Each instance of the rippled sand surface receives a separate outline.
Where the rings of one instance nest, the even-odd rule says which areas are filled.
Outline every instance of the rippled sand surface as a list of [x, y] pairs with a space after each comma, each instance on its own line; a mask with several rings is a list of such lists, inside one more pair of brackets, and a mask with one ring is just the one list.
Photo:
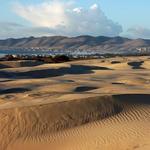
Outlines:
[[30, 63], [20, 62], [6, 63], [0, 64], [0, 146], [0, 150], [53, 150], [123, 150], [150, 150], [150, 74], [150, 57], [115, 57], [117, 58], [88, 60], [84, 60], [58, 64], [41, 64], [34, 62]]

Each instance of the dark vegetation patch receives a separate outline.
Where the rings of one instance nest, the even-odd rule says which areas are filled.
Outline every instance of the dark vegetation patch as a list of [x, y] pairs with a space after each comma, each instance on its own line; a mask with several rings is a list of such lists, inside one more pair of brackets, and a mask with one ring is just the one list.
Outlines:
[[6, 80], [1, 80], [0, 83], [9, 82], [14, 80], [10, 80], [8, 79]]
[[1, 61], [13, 61], [28, 60], [34, 60], [43, 62], [48, 63], [60, 63], [70, 61], [70, 58], [68, 56], [64, 55], [49, 56], [37, 56], [39, 55], [35, 56], [21, 55], [14, 55], [16, 56], [12, 55], [8, 55], [4, 56], [2, 59], [1, 57]]
[[122, 62], [119, 61], [112, 61], [111, 64], [118, 64]]
[[76, 81], [72, 80], [61, 80], [61, 82], [66, 83], [72, 83]]
[[111, 83], [114, 85], [124, 85], [124, 83], [114, 82]]

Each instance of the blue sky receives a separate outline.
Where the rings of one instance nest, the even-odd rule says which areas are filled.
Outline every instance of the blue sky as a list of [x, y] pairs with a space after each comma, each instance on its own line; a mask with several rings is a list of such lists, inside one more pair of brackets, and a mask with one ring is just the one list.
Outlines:
[[[149, 17], [150, 13], [150, 1], [146, 0], [123, 0], [125, 1], [117, 0], [57, 0], [1, 0], [0, 11], [0, 38], [17, 37], [30, 36], [38, 36], [61, 35], [74, 36], [82, 34], [88, 34], [96, 36], [100, 35], [113, 36], [125, 36], [133, 38], [150, 38], [150, 21]], [[18, 32], [22, 32], [19, 36]], [[87, 27], [91, 27], [86, 30]], [[96, 9], [91, 9], [92, 7]], [[48, 11], [43, 11], [46, 9]]]
[[150, 1], [146, 0], [101, 0], [101, 2], [100, 3], [102, 8], [106, 15], [122, 24], [124, 27], [128, 28], [135, 25], [146, 27], [150, 27], [150, 20], [147, 18], [150, 14]]

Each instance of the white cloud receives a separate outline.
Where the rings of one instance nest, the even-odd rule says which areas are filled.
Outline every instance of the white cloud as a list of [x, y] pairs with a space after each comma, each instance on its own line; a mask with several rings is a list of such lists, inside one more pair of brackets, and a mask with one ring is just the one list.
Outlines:
[[127, 32], [130, 37], [137, 38], [145, 38], [149, 39], [150, 37], [150, 28], [138, 27], [131, 27], [133, 28], [129, 28]]
[[40, 4], [34, 5], [25, 6], [19, 3], [15, 4], [14, 9], [17, 14], [33, 24], [33, 25], [47, 27], [52, 27], [52, 28], [57, 26], [58, 25], [62, 25], [65, 21], [65, 23], [67, 22], [65, 12], [65, 6], [64, 4], [57, 1], [52, 1], [54, 2], [44, 2]]
[[[13, 38], [20, 38], [25, 37], [34, 36], [38, 37], [42, 35], [49, 36], [50, 34], [49, 34], [50, 32], [53, 33], [53, 32], [55, 33], [54, 31], [49, 29], [50, 28], [42, 27], [31, 27], [23, 26], [23, 25], [11, 22], [0, 22], [0, 39]], [[51, 34], [51, 35], [55, 35], [53, 34]]]
[[74, 8], [73, 11], [77, 13], [81, 13], [82, 11], [82, 7], [76, 7], [78, 8]]
[[98, 9], [98, 5], [97, 4], [93, 4], [90, 8], [90, 9], [94, 10]]
[[26, 20], [31, 23], [32, 23], [33, 27], [47, 28], [51, 29], [49, 30], [49, 34], [66, 35], [68, 36], [85, 35], [83, 34], [97, 36], [101, 35], [110, 36], [115, 36], [119, 35], [122, 31], [122, 27], [117, 23], [114, 22], [106, 17], [103, 12], [97, 4], [94, 4], [88, 8], [76, 7], [76, 4], [74, 0], [74, 3], [67, 2], [63, 0], [47, 0], [42, 3], [34, 5], [24, 5], [20, 3], [16, 4], [15, 3], [14, 9], [17, 15], [18, 15]]

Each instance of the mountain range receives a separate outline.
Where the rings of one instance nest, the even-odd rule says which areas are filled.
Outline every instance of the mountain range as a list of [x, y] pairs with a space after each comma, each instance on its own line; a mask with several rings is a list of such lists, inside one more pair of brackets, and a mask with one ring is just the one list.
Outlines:
[[121, 37], [110, 37], [100, 36], [96, 37], [90, 36], [67, 37], [63, 36], [52, 36], [50, 37], [32, 37], [16, 39], [11, 38], [3, 40], [0, 40], [0, 49], [11, 49], [15, 48], [18, 49], [18, 48], [22, 49], [26, 48], [39, 49], [55, 49], [60, 50], [58, 49], [65, 50], [96, 50], [104, 52], [113, 52], [134, 51], [134, 50], [142, 48], [150, 48], [150, 40], [142, 39], [132, 39]]

